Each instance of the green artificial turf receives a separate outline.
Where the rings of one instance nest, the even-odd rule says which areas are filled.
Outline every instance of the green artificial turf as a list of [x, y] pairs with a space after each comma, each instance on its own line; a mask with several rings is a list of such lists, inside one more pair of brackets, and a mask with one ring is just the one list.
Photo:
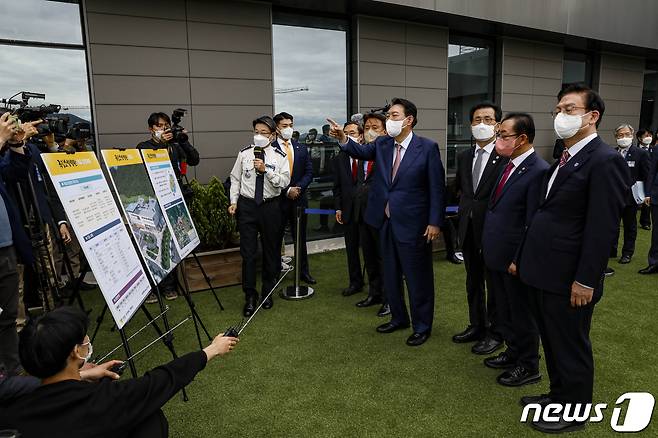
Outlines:
[[[435, 320], [432, 337], [422, 347], [412, 348], [404, 345], [410, 330], [383, 335], [375, 332], [375, 326], [385, 321], [375, 316], [377, 308], [359, 309], [353, 305], [364, 297], [363, 293], [345, 299], [340, 292], [347, 284], [345, 252], [338, 251], [310, 256], [311, 271], [318, 281], [314, 298], [299, 302], [289, 302], [276, 298], [273, 310], [263, 310], [243, 334], [240, 344], [229, 357], [215, 359], [187, 388], [190, 399], [186, 404], [178, 394], [165, 407], [172, 437], [301, 437], [314, 436], [331, 437], [504, 437], [540, 436], [520, 421], [521, 409], [517, 402], [522, 395], [548, 392], [548, 380], [542, 359], [543, 380], [539, 384], [518, 388], [504, 388], [495, 383], [496, 371], [483, 367], [482, 357], [471, 354], [469, 345], [452, 344], [450, 336], [466, 327], [467, 313], [463, 265], [453, 265], [444, 260], [441, 253], [435, 254], [434, 270], [436, 295]], [[645, 266], [650, 231], [639, 230], [636, 256], [630, 265], [609, 262], [618, 272], [606, 281], [604, 297], [595, 309], [592, 334], [596, 365], [594, 403], [608, 403], [604, 423], [592, 424], [575, 436], [616, 436], [610, 427], [613, 404], [621, 394], [631, 391], [647, 391], [658, 397], [658, 343], [658, 275], [640, 276], [635, 271]], [[223, 332], [228, 326], [240, 322], [244, 295], [237, 286], [219, 291], [226, 310], [221, 312], [209, 291], [192, 295], [199, 313], [212, 333]], [[191, 321], [175, 332], [175, 345], [180, 355], [199, 348]], [[160, 343], [136, 361], [140, 373], [172, 358]], [[111, 330], [108, 316], [94, 345], [96, 352], [105, 352], [120, 340]], [[175, 324], [189, 312], [182, 298], [170, 303], [169, 319]], [[102, 306], [98, 292], [85, 292], [84, 299], [93, 309], [92, 322]], [[131, 342], [135, 350], [154, 337], [153, 330], [145, 330]], [[130, 334], [145, 321], [140, 312], [126, 327]], [[658, 430], [654, 421], [641, 435], [654, 437]]]

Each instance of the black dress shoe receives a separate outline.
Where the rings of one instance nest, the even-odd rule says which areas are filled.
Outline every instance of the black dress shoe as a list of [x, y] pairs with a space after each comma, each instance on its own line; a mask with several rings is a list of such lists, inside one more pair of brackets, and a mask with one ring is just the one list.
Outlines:
[[456, 334], [452, 337], [453, 342], [458, 343], [466, 343], [478, 341], [482, 338], [482, 334], [480, 330], [476, 327], [471, 326], [469, 325], [463, 332]]
[[569, 421], [565, 421], [561, 416], [558, 422], [546, 422], [541, 419], [536, 422], [531, 422], [530, 424], [534, 429], [544, 433], [548, 433], [552, 434], [561, 433], [571, 432], [583, 429], [585, 426], [586, 422]]
[[409, 328], [409, 324], [395, 324], [391, 322], [389, 322], [379, 326], [376, 328], [377, 332], [382, 333], [391, 333], [400, 330], [404, 329]]
[[391, 314], [390, 306], [387, 304], [383, 304], [380, 308], [376, 315], [379, 317], [384, 317]]
[[632, 257], [628, 255], [624, 255], [619, 259], [619, 263], [622, 264], [627, 264], [631, 262], [631, 259]]
[[503, 342], [488, 336], [483, 339], [474, 345], [471, 350], [475, 354], [482, 355], [491, 354], [503, 346]]
[[490, 368], [495, 369], [507, 369], [515, 366], [516, 362], [516, 359], [512, 357], [505, 351], [495, 356], [484, 359], [484, 365]]
[[300, 276], [301, 280], [310, 285], [313, 285], [317, 283], [317, 281], [309, 274], [303, 274]]
[[450, 263], [458, 265], [463, 263], [462, 262], [462, 261], [453, 254], [449, 255], [446, 258]]
[[607, 277], [613, 276], [615, 274], [615, 270], [609, 267], [606, 267], [604, 271], [604, 276]]
[[264, 300], [263, 299], [263, 303], [262, 307], [265, 309], [271, 309], [273, 306], [273, 302], [272, 295], [271, 295]]
[[[346, 297], [362, 292], [362, 286], [360, 286], [350, 285], [350, 286], [342, 291], [342, 295]], [[313, 283], [308, 283], [311, 284], [315, 284]]]
[[381, 298], [377, 297], [369, 296], [367, 297], [363, 300], [356, 303], [356, 307], [363, 308], [368, 307], [381, 303]]
[[519, 404], [523, 407], [529, 404], [539, 404], [545, 406], [553, 402], [553, 401], [548, 394], [540, 394], [542, 395], [531, 396], [527, 396], [521, 397]]
[[658, 273], [658, 264], [656, 265], [650, 265], [645, 268], [638, 271], [639, 274], [641, 274], [645, 275]]
[[426, 342], [427, 340], [430, 336], [430, 332], [426, 332], [422, 333], [414, 333], [407, 339], [406, 344], [410, 346], [419, 346]]
[[243, 310], [243, 315], [246, 317], [250, 317], [254, 312], [257, 306], [257, 297], [255, 296], [251, 296], [246, 298], [246, 301]]
[[651, 226], [649, 225], [642, 225], [639, 227], [645, 230], [651, 230]]
[[514, 368], [504, 372], [497, 377], [497, 382], [503, 386], [516, 387], [539, 382], [541, 379], [541, 374], [536, 370], [529, 370], [521, 366], [517, 366]]

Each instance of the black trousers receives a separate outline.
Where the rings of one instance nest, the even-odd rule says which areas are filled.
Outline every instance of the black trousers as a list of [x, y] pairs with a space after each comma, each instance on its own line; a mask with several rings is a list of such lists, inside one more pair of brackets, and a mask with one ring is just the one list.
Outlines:
[[[296, 222], [296, 210], [298, 206], [305, 208], [302, 202], [290, 200], [284, 193], [280, 197], [280, 205], [282, 217], [280, 228], [280, 235], [279, 242], [283, 241], [286, 226], [290, 226], [293, 241], [296, 245], [296, 231], [297, 227]], [[302, 212], [300, 223], [300, 254], [296, 256], [300, 257], [300, 275], [309, 275], [309, 268], [306, 241], [307, 219], [307, 214]]]
[[385, 301], [382, 284], [382, 259], [380, 254], [379, 231], [366, 223], [361, 219], [359, 222], [359, 228], [360, 242], [363, 253], [365, 268], [367, 273], [369, 286], [369, 295], [375, 298], [380, 298]]
[[424, 240], [412, 243], [403, 243], [396, 240], [390, 221], [386, 220], [380, 231], [380, 244], [382, 248], [384, 289], [391, 311], [391, 323], [399, 325], [409, 325], [409, 317], [405, 303], [404, 295], [403, 278], [406, 282], [408, 292], [412, 326], [415, 333], [422, 333], [431, 332], [432, 328], [434, 308], [434, 282], [431, 245]]
[[489, 271], [491, 293], [495, 296], [496, 308], [496, 327], [502, 336], [507, 346], [507, 353], [511, 358], [515, 359], [517, 364], [529, 370], [538, 370], [539, 364], [539, 332], [534, 318], [531, 314], [528, 293], [528, 287], [521, 282], [518, 277], [509, 274], [505, 272]]
[[570, 307], [570, 296], [552, 293], [529, 287], [529, 301], [532, 312], [537, 322], [544, 351], [546, 364], [550, 382], [550, 396], [555, 402], [586, 403], [592, 403], [594, 373], [594, 363], [591, 343], [589, 335], [595, 302], [582, 307]]
[[652, 221], [651, 220], [651, 206], [647, 206], [646, 204], [642, 204], [640, 210], [640, 217], [639, 221], [640, 225], [644, 227], [647, 227], [651, 226]]
[[489, 330], [490, 335], [498, 339], [503, 339], [495, 326], [496, 316], [496, 307], [495, 298], [492, 293], [487, 294], [485, 290], [485, 281], [487, 284], [487, 289], [491, 290], [487, 271], [485, 268], [480, 242], [475, 242], [473, 238], [473, 232], [471, 223], [469, 222], [468, 229], [462, 247], [466, 272], [466, 287], [470, 325], [481, 330]]
[[[623, 223], [623, 245], [621, 253], [622, 256], [633, 256], [635, 250], [635, 246], [637, 235], [637, 216], [638, 206], [636, 205], [625, 206], [622, 212], [619, 230], [621, 231]], [[618, 250], [618, 239], [615, 239], [612, 251], [612, 255], [616, 257]]]
[[653, 223], [651, 244], [648, 256], [649, 265], [658, 265], [658, 230], [656, 224], [658, 224], [658, 204], [651, 204], [651, 211]]
[[21, 369], [18, 352], [18, 335], [16, 329], [16, 320], [18, 312], [18, 297], [19, 277], [17, 267], [17, 258], [15, 250], [13, 246], [0, 248], [0, 308], [2, 308], [0, 315], [0, 368], [4, 363], [4, 367], [9, 375], [17, 374]]
[[281, 244], [281, 223], [280, 204], [278, 199], [270, 200], [258, 205], [251, 199], [240, 197], [237, 204], [237, 223], [240, 236], [240, 251], [242, 259], [242, 286], [246, 297], [257, 296], [256, 281], [258, 244], [260, 239], [262, 251], [262, 288], [261, 293], [263, 297], [267, 295], [276, 283], [280, 274], [281, 266], [280, 256]]
[[352, 287], [360, 289], [364, 283], [363, 274], [361, 268], [361, 263], [359, 250], [360, 244], [360, 227], [358, 221], [352, 218], [349, 222], [342, 225], [344, 233], [344, 239], [346, 247], [346, 251], [348, 267], [349, 285]]

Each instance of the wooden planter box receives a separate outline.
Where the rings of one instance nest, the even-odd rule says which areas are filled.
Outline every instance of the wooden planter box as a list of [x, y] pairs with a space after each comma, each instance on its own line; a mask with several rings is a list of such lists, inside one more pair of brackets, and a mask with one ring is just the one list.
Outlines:
[[[241, 275], [242, 261], [239, 248], [232, 248], [228, 249], [211, 251], [196, 254], [203, 268], [211, 281], [213, 287], [220, 287], [231, 286], [241, 284], [242, 280]], [[191, 292], [196, 292], [210, 289], [194, 257], [190, 254], [185, 260], [185, 269], [188, 283]]]

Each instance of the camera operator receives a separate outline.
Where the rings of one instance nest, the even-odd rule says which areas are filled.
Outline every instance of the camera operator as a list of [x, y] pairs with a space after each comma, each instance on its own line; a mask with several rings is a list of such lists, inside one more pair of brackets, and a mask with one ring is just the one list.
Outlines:
[[[167, 149], [169, 154], [171, 163], [181, 188], [183, 195], [187, 197], [191, 193], [186, 181], [187, 165], [196, 166], [199, 162], [199, 152], [189, 143], [187, 133], [178, 124], [185, 110], [174, 110], [175, 124], [173, 130], [170, 117], [162, 112], [152, 113], [148, 119], [148, 125], [152, 138], [136, 145], [138, 149]], [[176, 275], [173, 271], [160, 282], [160, 289], [167, 300], [175, 300], [177, 296], [176, 283]], [[145, 302], [151, 304], [158, 302], [155, 294], [151, 293]]]
[[20, 177], [28, 172], [29, 156], [25, 151], [24, 145], [25, 131], [34, 127], [29, 124], [24, 124], [22, 129], [18, 127], [16, 120], [7, 112], [0, 116], [0, 149], [4, 150], [6, 145], [7, 151], [0, 160], [0, 310], [0, 368], [4, 368], [6, 375], [15, 375], [21, 371], [18, 355], [18, 338], [16, 330], [16, 322], [18, 302], [18, 255], [24, 263], [31, 263], [33, 259], [31, 245], [20, 224], [16, 207], [9, 197], [5, 185], [5, 180]]
[[38, 437], [69, 437], [73, 434], [82, 437], [144, 437], [155, 438], [168, 436], [168, 424], [161, 407], [205, 368], [206, 364], [217, 356], [224, 356], [234, 348], [240, 339], [219, 335], [204, 349], [184, 355], [148, 372], [142, 377], [115, 382], [110, 379], [101, 379], [96, 385], [81, 381], [80, 369], [91, 357], [93, 350], [87, 333], [89, 322], [86, 314], [75, 307], [62, 307], [29, 322], [20, 335], [20, 356], [25, 368], [31, 375], [42, 379], [41, 386], [20, 398], [0, 404], [0, 428], [15, 428], [23, 438]]

